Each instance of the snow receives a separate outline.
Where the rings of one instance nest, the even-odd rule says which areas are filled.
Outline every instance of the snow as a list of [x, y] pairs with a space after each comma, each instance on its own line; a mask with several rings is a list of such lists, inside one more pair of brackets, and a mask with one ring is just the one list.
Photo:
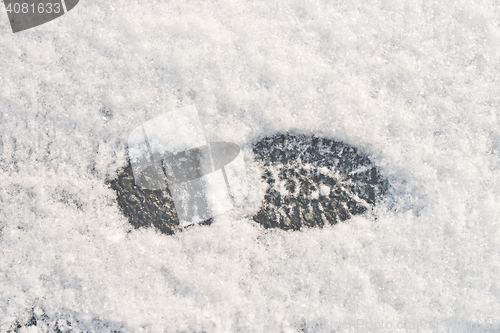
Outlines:
[[[325, 331], [339, 323], [367, 322], [422, 323], [422, 331], [447, 332], [447, 325], [431, 328], [431, 320], [466, 323], [453, 331], [474, 332], [473, 322], [497, 322], [490, 332], [499, 332], [500, 295], [499, 216], [500, 188], [499, 81], [500, 67], [500, 5], [494, 1], [377, 1], [180, 1], [81, 1], [70, 13], [41, 26], [13, 35], [5, 11], [0, 10], [0, 83], [0, 331], [6, 331], [14, 321], [37, 307], [50, 318], [74, 318], [84, 330], [102, 326], [128, 332], [299, 332], [303, 329]], [[114, 192], [104, 184], [127, 162], [127, 137], [133, 129], [160, 114], [196, 104], [207, 142], [234, 142], [243, 148], [248, 175], [248, 203], [217, 218], [211, 226], [196, 226], [171, 237], [150, 229], [133, 230], [117, 207]], [[322, 136], [345, 142], [366, 152], [391, 184], [391, 192], [373, 213], [330, 227], [292, 232], [264, 230], [250, 220], [264, 194], [258, 167], [252, 159], [251, 142], [286, 130]]]

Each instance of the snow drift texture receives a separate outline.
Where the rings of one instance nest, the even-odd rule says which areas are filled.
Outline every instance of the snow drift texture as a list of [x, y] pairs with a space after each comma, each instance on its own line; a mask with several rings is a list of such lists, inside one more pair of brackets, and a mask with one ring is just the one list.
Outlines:
[[[118, 329], [124, 332], [297, 332], [302, 329], [365, 320], [373, 322], [410, 323], [449, 320], [468, 322], [500, 320], [500, 241], [499, 237], [500, 165], [499, 103], [500, 99], [500, 4], [495, 1], [224, 1], [122, 1], [86, 0], [58, 20], [13, 35], [5, 10], [0, 10], [0, 328], [3, 332], [19, 319], [32, 313], [52, 319], [68, 318], [85, 330]], [[161, 113], [192, 104], [197, 105], [209, 141], [235, 142], [246, 150], [250, 200], [243, 208], [217, 218], [211, 226], [198, 226], [169, 238], [151, 229], [127, 232], [131, 228], [118, 209], [113, 190], [104, 185], [126, 162], [127, 136], [133, 128]], [[257, 211], [266, 189], [247, 143], [287, 130], [331, 138], [362, 149], [394, 187], [387, 203], [378, 205], [374, 217], [358, 217], [337, 226], [293, 232], [260, 229], [249, 217]], [[471, 331], [470, 324], [455, 331]]]

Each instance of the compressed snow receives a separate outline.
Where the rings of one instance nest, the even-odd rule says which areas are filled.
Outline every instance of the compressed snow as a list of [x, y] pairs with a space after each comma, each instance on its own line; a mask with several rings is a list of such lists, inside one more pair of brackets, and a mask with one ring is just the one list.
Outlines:
[[320, 184], [319, 189], [319, 194], [321, 194], [323, 196], [328, 196], [330, 194], [331, 188], [329, 186], [322, 184]]
[[[371, 324], [369, 331], [388, 331], [373, 323], [416, 325], [424, 332], [446, 332], [451, 323], [460, 323], [452, 332], [475, 332], [480, 322], [498, 323], [488, 330], [498, 332], [500, 305], [500, 217], [500, 137], [499, 133], [500, 71], [500, 4], [492, 0], [475, 2], [425, 1], [195, 1], [81, 1], [70, 13], [41, 26], [13, 35], [5, 11], [0, 9], [0, 83], [0, 332], [33, 313], [53, 321], [67, 319], [82, 330], [137, 332], [254, 332], [347, 331], [357, 323]], [[216, 218], [212, 226], [195, 226], [171, 237], [148, 229], [133, 230], [118, 208], [113, 190], [104, 185], [127, 160], [127, 137], [134, 128], [160, 114], [194, 104], [199, 111], [207, 142], [233, 142], [245, 148], [250, 200], [240, 208]], [[360, 216], [334, 226], [297, 232], [263, 229], [250, 219], [258, 209], [265, 190], [249, 149], [250, 142], [286, 130], [340, 140], [367, 152], [393, 187], [385, 202], [377, 206], [374, 216]]]

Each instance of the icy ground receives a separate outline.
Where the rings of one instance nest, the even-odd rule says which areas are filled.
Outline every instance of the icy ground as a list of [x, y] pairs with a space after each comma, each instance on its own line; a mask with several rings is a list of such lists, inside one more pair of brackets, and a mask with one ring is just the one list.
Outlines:
[[[446, 321], [465, 323], [454, 328], [453, 332], [476, 332], [480, 321], [500, 322], [500, 156], [499, 110], [500, 96], [500, 3], [493, 0], [475, 1], [291, 1], [81, 0], [78, 6], [60, 19], [13, 35], [4, 9], [0, 10], [0, 327], [2, 333], [20, 322], [38, 318], [38, 324], [19, 331], [42, 331], [42, 320], [66, 332], [70, 321], [74, 330], [137, 332], [296, 332], [354, 331], [353, 323], [391, 323], [392, 330], [372, 324], [371, 332], [405, 331], [395, 325], [418, 325], [421, 332], [447, 332]], [[132, 228], [118, 209], [113, 190], [104, 185], [126, 161], [127, 136], [133, 128], [161, 113], [192, 104], [198, 107], [208, 141], [234, 142], [245, 148], [251, 196], [246, 206], [216, 218], [212, 226], [200, 226], [169, 237], [149, 229], [127, 232]], [[378, 206], [373, 216], [357, 216], [345, 223], [297, 232], [264, 229], [247, 217], [258, 210], [265, 191], [249, 143], [286, 130], [331, 138], [364, 150], [393, 187], [386, 202]]]

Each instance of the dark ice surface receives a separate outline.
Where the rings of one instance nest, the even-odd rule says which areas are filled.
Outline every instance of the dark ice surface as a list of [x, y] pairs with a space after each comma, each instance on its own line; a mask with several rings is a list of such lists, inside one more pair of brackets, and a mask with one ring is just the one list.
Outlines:
[[[267, 183], [268, 187], [260, 211], [254, 216], [254, 220], [267, 228], [279, 228], [287, 230], [298, 230], [302, 227], [321, 227], [327, 223], [332, 224], [347, 220], [354, 215], [364, 213], [384, 194], [388, 186], [387, 181], [382, 178], [376, 168], [367, 157], [356, 149], [344, 143], [314, 136], [285, 134], [280, 134], [265, 138], [255, 144], [253, 150], [256, 158], [262, 162], [264, 170], [262, 177]], [[285, 195], [279, 188], [280, 183], [285, 189]], [[330, 193], [325, 193], [326, 188]]]

